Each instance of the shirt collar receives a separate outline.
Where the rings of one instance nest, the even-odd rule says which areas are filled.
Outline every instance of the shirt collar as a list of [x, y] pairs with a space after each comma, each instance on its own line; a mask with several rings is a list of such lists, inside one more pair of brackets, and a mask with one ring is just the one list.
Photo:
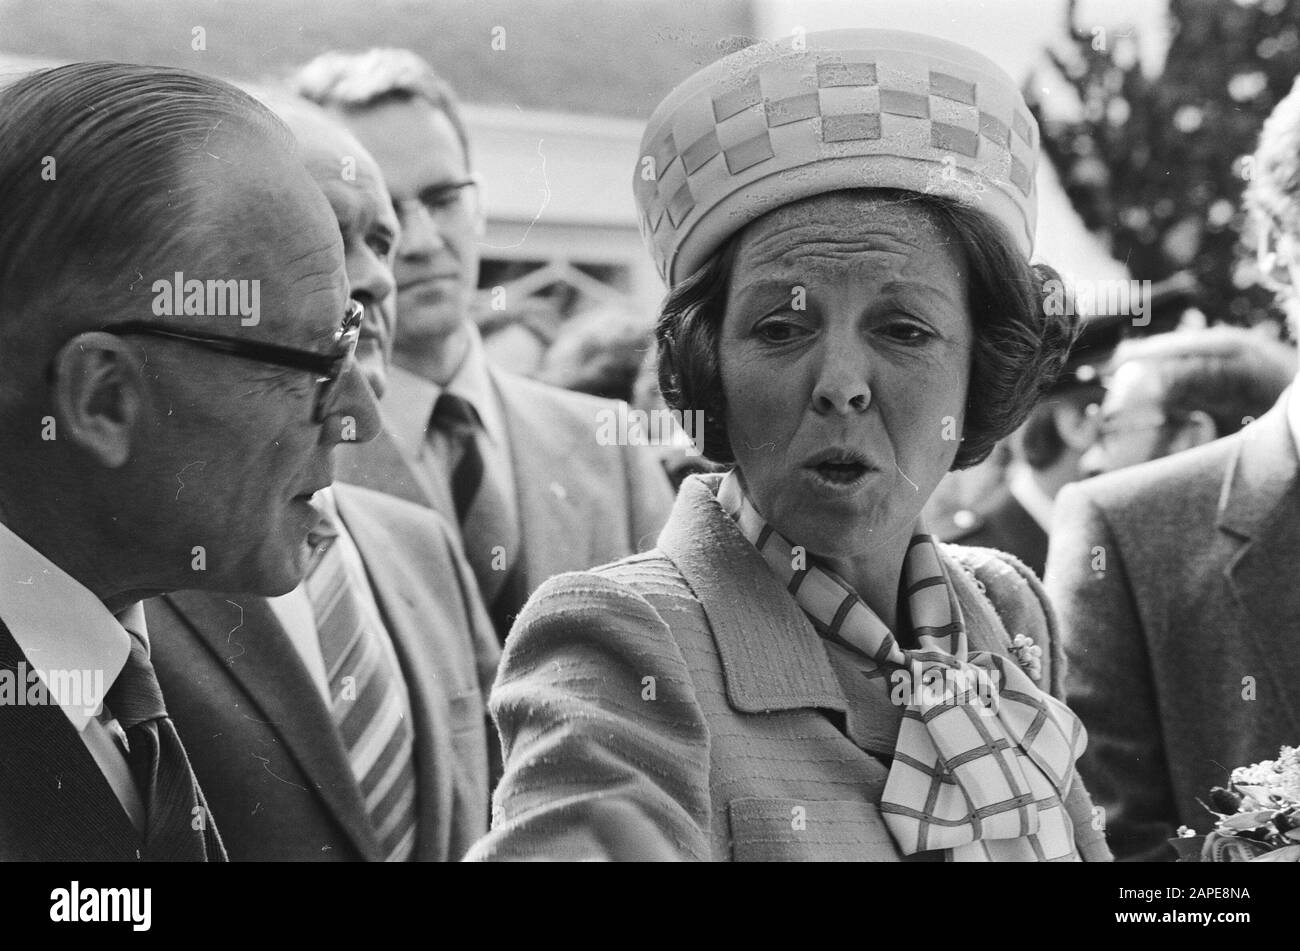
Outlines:
[[[394, 366], [390, 368], [381, 408], [395, 438], [409, 451], [417, 450], [425, 438], [435, 404], [445, 388], [399, 367]], [[477, 327], [471, 324], [467, 328], [469, 344], [465, 358], [445, 389], [469, 402], [474, 408], [492, 445], [500, 449], [508, 444], [503, 412], [499, 404], [484, 347]]]
[[[94, 594], [0, 522], [0, 616], [32, 668], [41, 672], [50, 696], [79, 733], [99, 711], [103, 697], [122, 670], [130, 650], [131, 639], [125, 627]], [[123, 619], [148, 645], [142, 606], [138, 603], [122, 612]], [[57, 672], [61, 675], [52, 678], [45, 672]]]
[[1052, 523], [1054, 501], [1035, 481], [1029, 467], [1022, 465], [1015, 465], [1008, 481], [1008, 490], [1016, 500], [1045, 532], [1050, 532]]

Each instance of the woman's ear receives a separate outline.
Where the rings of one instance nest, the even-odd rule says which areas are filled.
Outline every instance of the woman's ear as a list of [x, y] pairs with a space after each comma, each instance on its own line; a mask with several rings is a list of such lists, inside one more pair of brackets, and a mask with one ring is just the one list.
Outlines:
[[70, 441], [106, 468], [121, 468], [131, 456], [134, 433], [144, 405], [145, 380], [138, 364], [138, 357], [127, 342], [111, 334], [94, 332], [79, 335], [62, 347], [54, 357], [51, 388], [58, 438]]

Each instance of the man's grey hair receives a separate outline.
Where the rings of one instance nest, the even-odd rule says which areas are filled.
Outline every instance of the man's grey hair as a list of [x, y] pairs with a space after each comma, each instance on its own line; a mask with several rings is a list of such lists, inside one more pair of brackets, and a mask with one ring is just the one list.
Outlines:
[[1185, 418], [1192, 411], [1201, 411], [1213, 418], [1219, 438], [1239, 431], [1249, 419], [1258, 418], [1271, 408], [1296, 375], [1296, 355], [1293, 348], [1265, 336], [1262, 332], [1224, 325], [1198, 329], [1183, 329], [1122, 342], [1109, 363], [1110, 372], [1127, 363], [1140, 362], [1149, 366], [1160, 384], [1164, 413]]
[[470, 161], [469, 141], [457, 98], [451, 86], [420, 56], [409, 50], [394, 48], [376, 48], [363, 52], [330, 51], [319, 56], [302, 67], [289, 82], [296, 93], [326, 108], [346, 112], [363, 110], [388, 103], [421, 100], [444, 113], [453, 127], [463, 148], [467, 167]]
[[204, 231], [204, 176], [193, 174], [231, 136], [292, 155], [293, 136], [273, 113], [233, 85], [189, 70], [108, 62], [87, 62], [32, 72], [0, 89], [0, 286], [0, 331], [14, 348], [16, 337], [41, 332], [40, 320], [71, 324], [112, 323], [138, 296], [127, 296], [171, 247]]

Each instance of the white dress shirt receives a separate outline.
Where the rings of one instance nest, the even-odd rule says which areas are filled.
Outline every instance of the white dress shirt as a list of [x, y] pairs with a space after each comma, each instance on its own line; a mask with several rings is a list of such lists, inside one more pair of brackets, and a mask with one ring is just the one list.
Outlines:
[[[486, 354], [477, 328], [469, 326], [469, 351], [445, 389], [469, 402], [478, 414], [486, 436], [480, 443], [485, 469], [485, 478], [491, 478], [498, 487], [505, 506], [504, 517], [508, 524], [518, 525], [518, 507], [514, 473], [505, 415], [490, 375]], [[444, 387], [395, 366], [390, 368], [387, 385], [381, 407], [391, 433], [407, 456], [426, 466], [437, 465], [433, 460], [449, 458], [448, 436], [430, 426], [433, 409]], [[451, 478], [444, 468], [425, 469], [428, 477], [445, 480]]]
[[[145, 826], [145, 810], [125, 753], [125, 735], [101, 701], [123, 669], [132, 643], [126, 628], [94, 594], [0, 522], [0, 616], [32, 668], [39, 671], [51, 702], [58, 705], [93, 757], [133, 824], [142, 831]], [[137, 603], [120, 615], [148, 646], [143, 609]]]

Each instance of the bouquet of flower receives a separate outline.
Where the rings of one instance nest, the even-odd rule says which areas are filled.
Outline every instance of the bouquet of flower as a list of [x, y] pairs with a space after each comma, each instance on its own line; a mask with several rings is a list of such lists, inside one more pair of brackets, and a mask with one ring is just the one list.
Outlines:
[[1184, 826], [1178, 829], [1178, 838], [1170, 840], [1182, 861], [1202, 862], [1253, 861], [1300, 861], [1300, 748], [1283, 746], [1278, 759], [1233, 769], [1228, 788], [1216, 787], [1211, 791], [1206, 808], [1216, 816], [1215, 830], [1200, 836]]

